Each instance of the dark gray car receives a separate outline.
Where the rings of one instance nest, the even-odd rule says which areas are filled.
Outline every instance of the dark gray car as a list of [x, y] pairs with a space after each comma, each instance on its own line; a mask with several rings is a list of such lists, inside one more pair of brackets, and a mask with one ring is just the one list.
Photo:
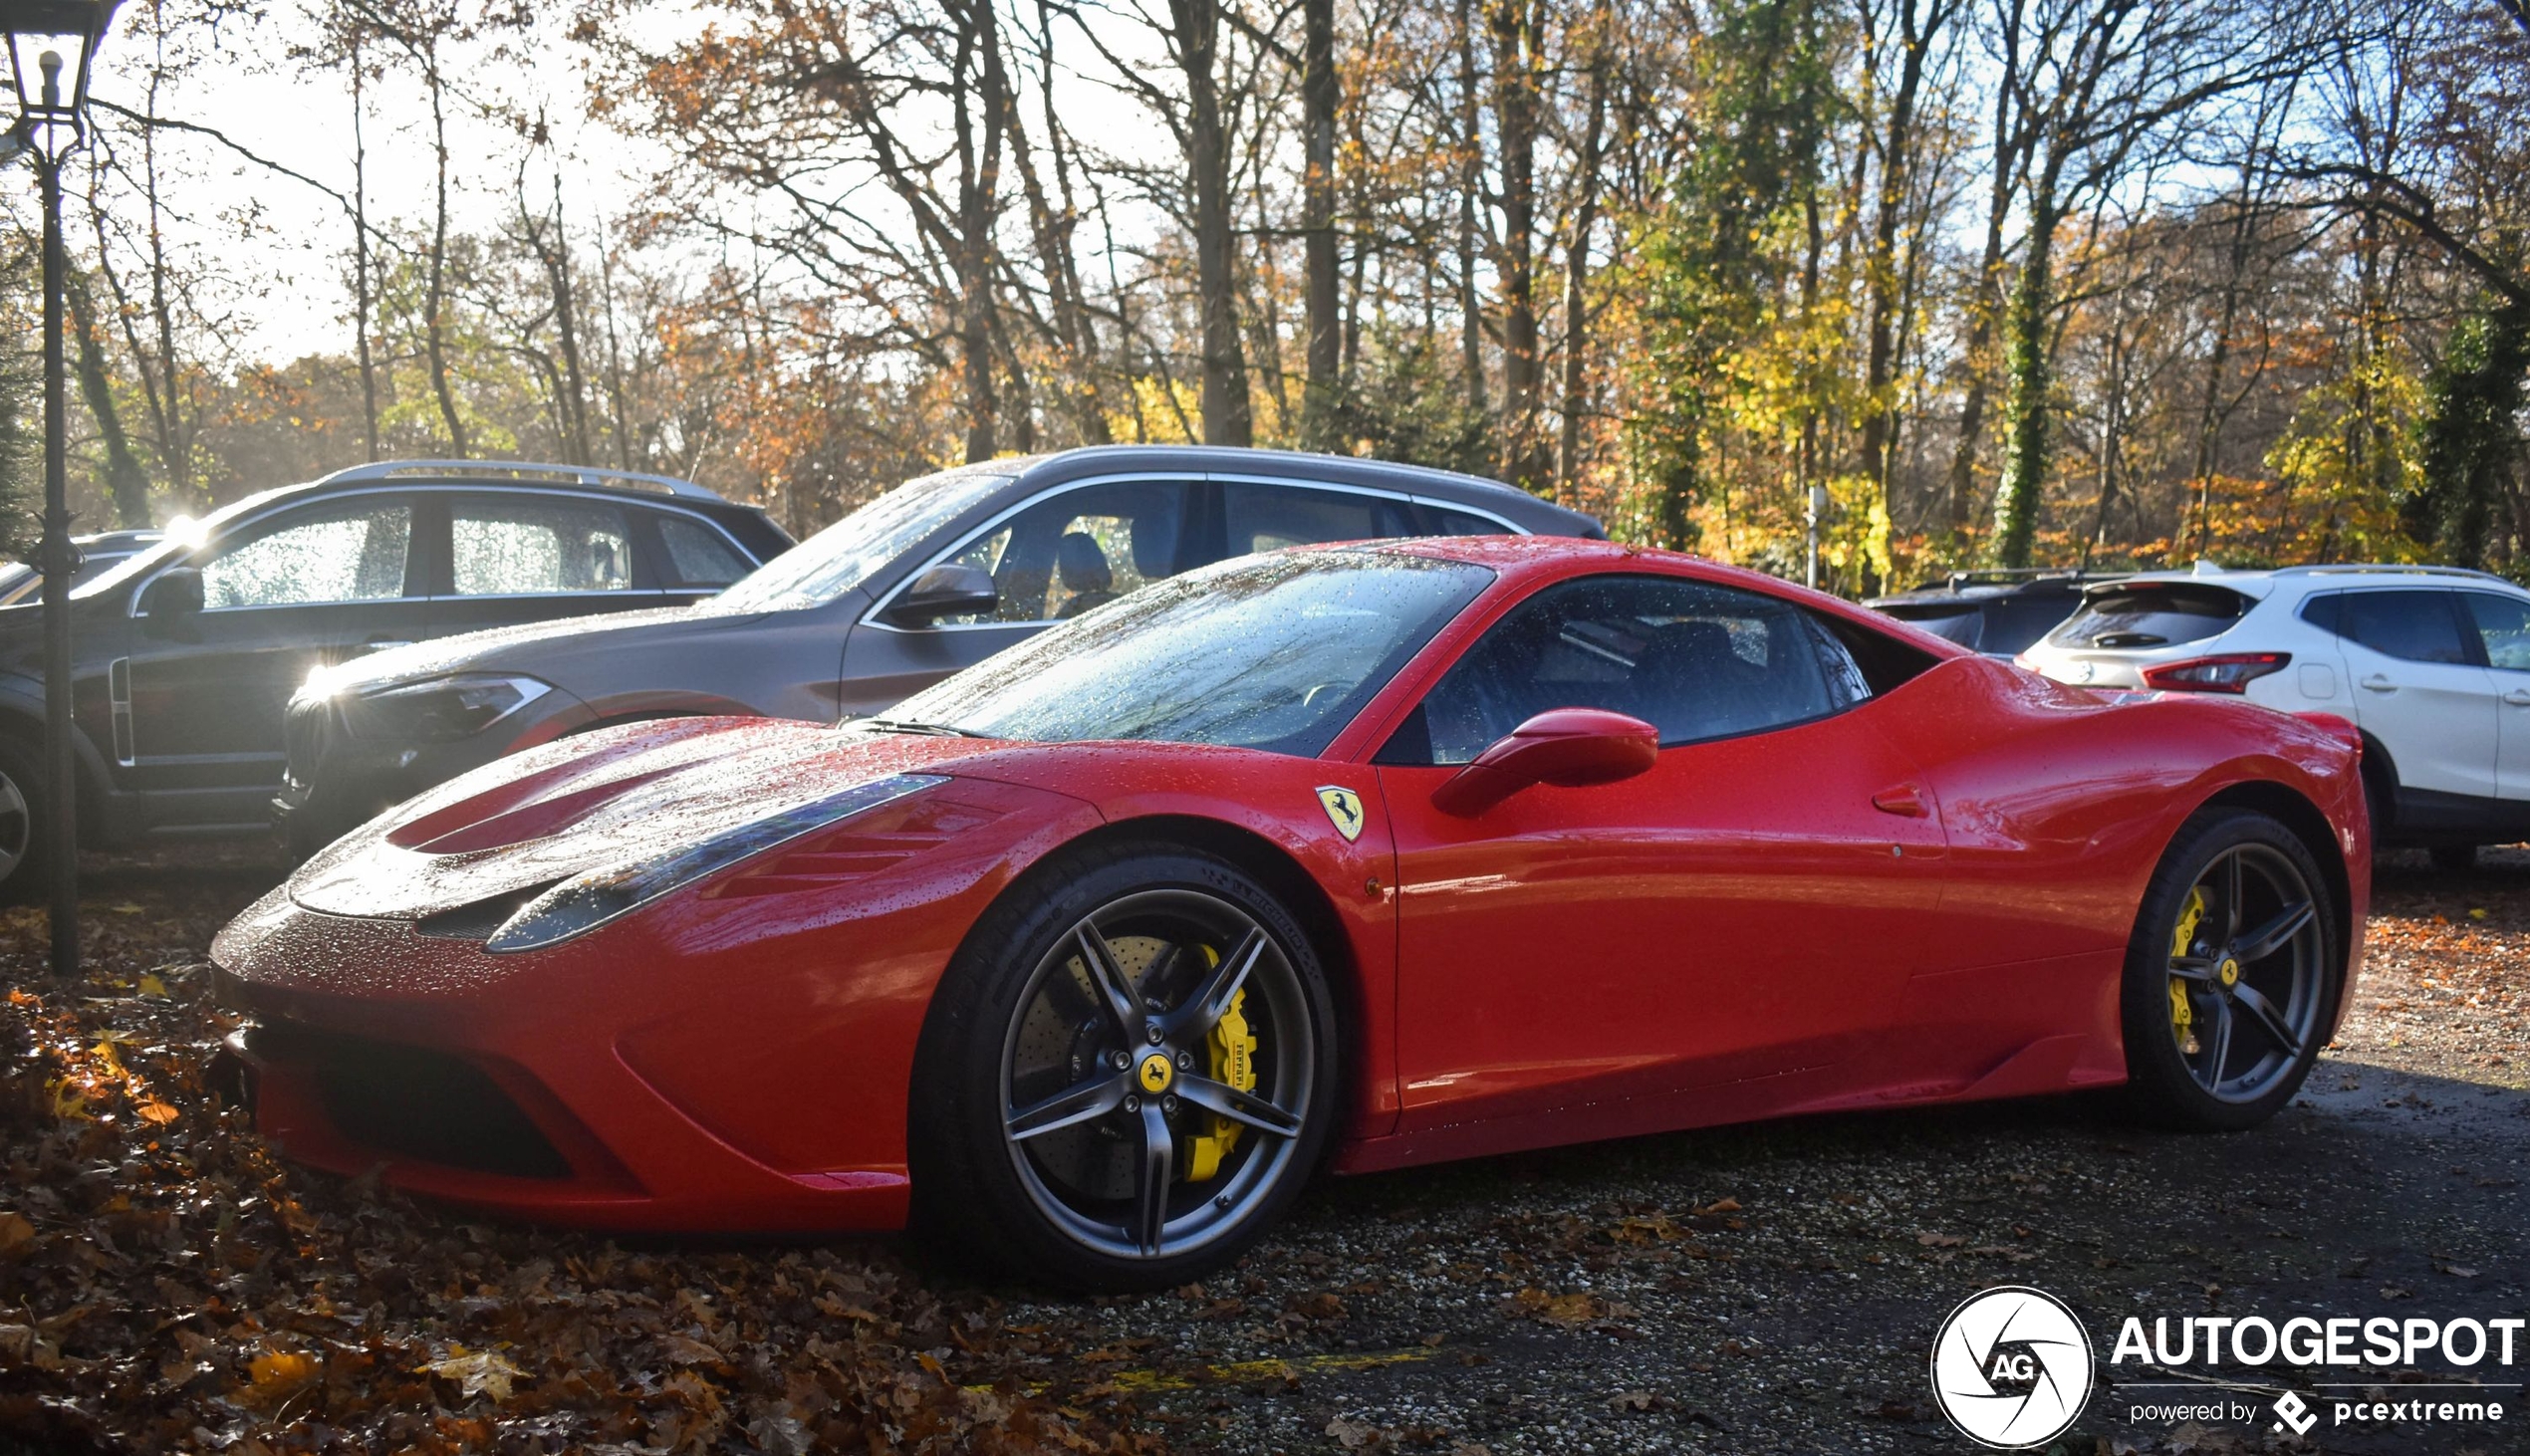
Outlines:
[[926, 476], [895, 488], [699, 607], [482, 632], [378, 653], [330, 672], [299, 693], [288, 709], [289, 770], [276, 810], [295, 849], [311, 850], [391, 804], [510, 751], [595, 726], [658, 717], [724, 713], [830, 720], [874, 713], [1048, 626], [1158, 579], [1217, 560], [1294, 545], [1379, 538], [1491, 534], [1605, 535], [1597, 521], [1496, 482], [1439, 471], [1346, 458], [1222, 448], [1119, 446], [992, 461]]

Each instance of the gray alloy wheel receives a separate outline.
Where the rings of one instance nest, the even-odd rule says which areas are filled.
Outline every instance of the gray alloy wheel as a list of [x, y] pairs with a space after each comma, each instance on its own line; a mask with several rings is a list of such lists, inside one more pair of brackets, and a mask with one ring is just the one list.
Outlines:
[[2229, 1104], [2258, 1102], [2299, 1072], [2320, 1031], [2324, 1000], [2326, 943], [2319, 896], [2300, 865], [2273, 847], [2252, 842], [2225, 849], [2202, 870], [2181, 906], [2167, 962], [2170, 1032], [2191, 1080], [2209, 1096]]
[[1046, 951], [1023, 986], [1003, 1039], [999, 1098], [1003, 1142], [1022, 1191], [1048, 1225], [1086, 1252], [1123, 1262], [1175, 1261], [1251, 1227], [1259, 1210], [1306, 1173], [1302, 1135], [1313, 1114], [1321, 1055], [1310, 1000], [1290, 953], [1256, 917], [1227, 898], [1187, 886], [1126, 892], [1084, 915]]

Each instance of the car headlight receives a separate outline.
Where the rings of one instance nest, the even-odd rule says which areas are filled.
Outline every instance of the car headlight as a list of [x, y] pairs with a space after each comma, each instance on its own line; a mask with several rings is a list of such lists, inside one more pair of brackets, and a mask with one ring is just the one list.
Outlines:
[[[357, 698], [347, 706], [356, 735], [404, 742], [454, 742], [478, 733], [552, 690], [551, 685], [529, 676], [489, 673], [460, 673], [358, 690]], [[304, 692], [318, 689], [313, 681]]]
[[538, 950], [598, 927], [677, 888], [779, 845], [946, 781], [943, 776], [910, 774], [877, 780], [772, 811], [691, 846], [599, 867], [567, 879], [529, 901], [487, 938], [485, 950], [496, 953]]

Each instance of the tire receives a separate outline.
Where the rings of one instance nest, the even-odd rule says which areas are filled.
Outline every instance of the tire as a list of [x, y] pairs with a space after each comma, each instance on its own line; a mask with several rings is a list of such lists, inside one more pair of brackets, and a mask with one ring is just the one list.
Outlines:
[[2433, 846], [2429, 849], [2430, 859], [2435, 869], [2443, 874], [2454, 875], [2473, 872], [2476, 866], [2478, 846], [2442, 844]]
[[1322, 1162], [1341, 1103], [1339, 1029], [1325, 969], [1290, 909], [1245, 870], [1200, 850], [1162, 843], [1133, 843], [1067, 851], [1014, 886], [979, 919], [940, 982], [924, 1025], [909, 1093], [908, 1126], [914, 1233], [935, 1250], [1048, 1288], [1123, 1293], [1177, 1286], [1232, 1262], [1269, 1229]]
[[0, 738], [0, 903], [21, 904], [43, 900], [50, 882], [50, 856], [47, 847], [49, 798], [36, 751], [14, 738]]
[[[2149, 1120], [2186, 1130], [2237, 1131], [2263, 1123], [2296, 1094], [2325, 1041], [2342, 984], [2344, 955], [2330, 885], [2308, 848], [2282, 823], [2255, 811], [2217, 808], [2200, 811], [2182, 826], [2148, 886], [2131, 940], [2122, 985], [2122, 1017], [2132, 1101]], [[2192, 904], [2195, 929], [2182, 953], [2176, 942]], [[2178, 997], [2186, 999], [2186, 1021], [2180, 1021]]]

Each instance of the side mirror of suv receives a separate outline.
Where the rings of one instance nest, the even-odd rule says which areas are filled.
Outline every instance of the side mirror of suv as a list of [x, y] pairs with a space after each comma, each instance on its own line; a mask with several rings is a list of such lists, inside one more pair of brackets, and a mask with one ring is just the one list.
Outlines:
[[138, 605], [139, 613], [159, 625], [174, 625], [203, 610], [205, 599], [201, 574], [197, 569], [184, 567], [167, 570], [145, 587]]
[[998, 590], [991, 575], [975, 567], [951, 564], [931, 567], [920, 574], [896, 599], [884, 615], [893, 625], [912, 627], [930, 626], [943, 616], [992, 612], [998, 606]]

